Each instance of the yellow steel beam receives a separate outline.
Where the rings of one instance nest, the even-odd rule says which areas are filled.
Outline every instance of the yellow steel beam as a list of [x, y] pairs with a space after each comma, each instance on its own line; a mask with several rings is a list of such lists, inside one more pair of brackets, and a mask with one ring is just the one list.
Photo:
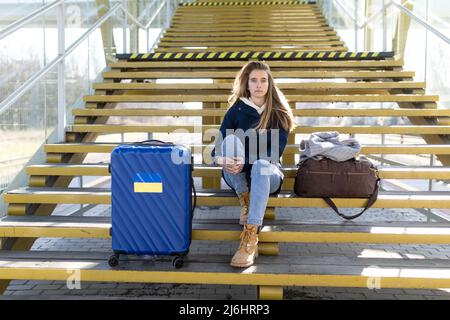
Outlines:
[[[354, 275], [337, 275], [310, 273], [306, 274], [299, 274], [291, 273], [285, 274], [263, 273], [209, 272], [170, 271], [126, 270], [121, 269], [112, 270], [107, 267], [99, 268], [102, 262], [93, 260], [87, 260], [59, 262], [39, 261], [15, 261], [1, 259], [0, 264], [0, 279], [33, 280], [51, 280], [66, 281], [68, 277], [68, 270], [79, 270], [80, 281], [120, 282], [141, 283], [177, 283], [246, 285], [281, 286], [301, 286], [354, 287], [367, 288], [368, 283], [375, 276], [362, 274]], [[423, 288], [434, 289], [450, 287], [450, 279], [447, 275], [450, 270], [439, 268], [416, 269], [391, 266], [393, 267], [377, 267], [374, 271], [383, 288]], [[371, 269], [362, 265], [361, 272], [365, 268]]]
[[[112, 31], [113, 29], [111, 19], [109, 19], [100, 27], [104, 53], [105, 59], [107, 63], [115, 60], [114, 57], [116, 53], [116, 47], [114, 39], [112, 35]], [[98, 19], [102, 18], [108, 11], [109, 5], [109, 0], [96, 0], [97, 14]]]
[[45, 187], [46, 185], [46, 177], [44, 176], [30, 176], [29, 180], [29, 184], [27, 184], [31, 187]]
[[43, 165], [36, 165], [28, 166], [26, 169], [27, 174], [31, 176], [40, 175], [44, 176], [55, 175], [91, 176], [109, 176], [108, 166], [107, 164], [103, 165], [77, 164], [67, 164], [55, 165], [45, 164]]
[[261, 300], [282, 300], [283, 298], [283, 287], [271, 286], [258, 286], [257, 293], [258, 299]]
[[[253, 32], [262, 31], [266, 32], [275, 31], [284, 32], [287, 36], [291, 30], [292, 32], [308, 30], [317, 32], [324, 31], [334, 31], [334, 29], [325, 24], [309, 23], [295, 26], [284, 24], [272, 25], [268, 26], [263, 24], [264, 25], [257, 25], [253, 26], [249, 25], [226, 25], [214, 27], [213, 26], [212, 30], [219, 31], [232, 31]], [[202, 32], [207, 32], [211, 30], [206, 26], [195, 25], [187, 26], [182, 26], [180, 25], [169, 29], [173, 32], [184, 31]]]
[[[232, 16], [208, 14], [199, 14], [180, 17], [175, 16], [172, 20], [172, 26], [187, 24], [195, 24], [200, 25], [211, 24], [221, 24], [230, 23], [238, 25], [244, 24], [259, 25], [263, 25], [260, 18], [253, 16], [236, 15], [233, 20]], [[284, 15], [281, 14], [271, 15], [263, 19], [266, 24], [280, 24], [280, 19], [284, 23], [296, 25], [300, 25], [306, 23], [304, 22], [311, 23], [319, 22], [323, 24], [327, 23], [325, 18], [322, 16], [318, 16], [313, 13], [310, 14]]]
[[48, 144], [44, 146], [46, 152], [51, 154], [51, 155], [59, 153], [111, 153], [112, 151], [118, 144], [113, 144], [91, 143], [92, 144], [86, 143], [87, 144], [82, 143], [78, 144], [79, 143], [67, 143], [63, 144]]
[[450, 125], [450, 118], [446, 117], [447, 118], [438, 118], [437, 120], [437, 124], [440, 125]]
[[26, 213], [27, 205], [23, 204], [9, 204], [7, 214], [10, 215], [14, 215], [21, 216], [26, 215]]
[[193, 17], [197, 14], [204, 15], [214, 15], [221, 16], [225, 14], [230, 15], [235, 14], [241, 16], [245, 14], [249, 14], [249, 16], [256, 17], [262, 12], [273, 13], [273, 14], [288, 13], [298, 15], [300, 16], [305, 15], [315, 15], [322, 16], [321, 9], [312, 7], [308, 8], [297, 7], [299, 8], [279, 6], [265, 7], [255, 6], [250, 7], [240, 6], [239, 8], [233, 7], [235, 8], [216, 7], [218, 8], [202, 8], [198, 7], [198, 10], [191, 10], [183, 8], [178, 8], [174, 16], [175, 18]]
[[212, 13], [216, 14], [220, 13], [222, 14], [247, 13], [252, 14], [258, 15], [269, 13], [292, 14], [302, 14], [309, 13], [320, 14], [322, 13], [319, 8], [310, 7], [294, 6], [254, 6], [256, 5], [247, 6], [243, 6], [239, 6], [239, 8], [213, 7], [202, 7], [198, 6], [190, 8], [184, 8], [178, 11], [177, 10], [177, 14], [183, 14]]
[[170, 31], [170, 29], [164, 33], [164, 37], [171, 37], [179, 39], [183, 39], [185, 37], [211, 38], [218, 37], [229, 37], [242, 38], [251, 37], [258, 36], [256, 37], [282, 38], [291, 37], [298, 38], [302, 39], [310, 37], [318, 37], [337, 36], [337, 33], [334, 31], [316, 31], [312, 30], [294, 31], [288, 33], [281, 31], [219, 31], [211, 30], [209, 33], [200, 31], [186, 31], [182, 30], [176, 31]]
[[214, 19], [203, 20], [193, 21], [176, 21], [171, 23], [171, 29], [174, 30], [181, 28], [188, 28], [194, 30], [203, 29], [206, 27], [211, 27], [211, 29], [226, 29], [227, 27], [238, 28], [261, 28], [270, 24], [269, 28], [275, 29], [278, 28], [286, 28], [288, 27], [297, 28], [313, 26], [317, 28], [328, 28], [329, 26], [325, 19], [315, 18], [302, 18], [302, 21], [281, 21], [278, 19], [273, 19], [272, 24], [268, 21], [251, 21], [247, 20], [235, 21], [230, 25], [230, 21], [222, 21]]
[[262, 255], [275, 256], [279, 255], [280, 250], [279, 245], [279, 243], [269, 242], [261, 242], [261, 240], [258, 244], [258, 253]]

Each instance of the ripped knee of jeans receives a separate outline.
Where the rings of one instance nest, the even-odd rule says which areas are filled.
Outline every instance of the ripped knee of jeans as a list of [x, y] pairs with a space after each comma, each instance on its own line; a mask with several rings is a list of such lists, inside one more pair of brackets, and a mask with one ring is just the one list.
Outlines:
[[266, 176], [269, 176], [274, 174], [273, 167], [272, 169], [272, 165], [269, 161], [262, 159], [258, 160], [253, 163], [251, 174], [253, 178], [254, 175]]

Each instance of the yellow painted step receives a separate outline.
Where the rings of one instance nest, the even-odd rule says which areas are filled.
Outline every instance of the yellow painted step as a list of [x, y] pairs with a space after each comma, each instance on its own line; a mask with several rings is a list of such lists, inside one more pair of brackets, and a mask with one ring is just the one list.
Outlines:
[[[31, 176], [90, 176], [109, 176], [108, 168], [108, 164], [46, 164], [44, 165], [31, 165], [26, 168], [27, 174]], [[378, 167], [379, 177], [383, 179], [450, 179], [450, 167]], [[193, 177], [220, 177], [222, 168], [218, 167], [214, 167], [194, 166]], [[283, 171], [286, 178], [296, 178], [297, 167], [285, 167]]]
[[285, 38], [288, 37], [304, 38], [311, 37], [318, 37], [335, 36], [338, 34], [333, 30], [325, 31], [305, 30], [293, 32], [288, 33], [280, 31], [224, 31], [220, 31], [210, 30], [210, 32], [192, 31], [185, 31], [183, 30], [173, 31], [169, 29], [164, 32], [164, 37], [184, 38], [188, 36], [205, 38], [214, 37], [221, 37], [225, 36], [232, 37], [246, 37], [261, 36], [274, 38], [281, 37]]
[[[370, 90], [393, 89], [421, 89], [425, 87], [425, 83], [419, 82], [400, 81], [398, 82], [378, 82], [334, 83], [330, 82], [316, 83], [281, 83], [277, 86], [282, 90], [314, 90], [321, 91], [344, 90]], [[94, 89], [107, 90], [152, 90], [156, 91], [163, 90], [189, 90], [190, 93], [194, 90], [204, 90], [208, 95], [210, 90], [221, 90], [229, 92], [230, 90], [231, 84], [227, 83], [189, 84], [175, 84], [153, 83], [96, 83], [92, 85]]]
[[[270, 51], [285, 52], [289, 52], [293, 51], [298, 52], [323, 51], [330, 52], [347, 52], [348, 48], [344, 46], [310, 45], [304, 45], [300, 46], [293, 46], [289, 47], [279, 46], [273, 46], [269, 48], [267, 46], [261, 47], [251, 47], [252, 50], [259, 51], [267, 51], [268, 48]], [[237, 51], [242, 49], [242, 47], [230, 46], [225, 47], [191, 47], [169, 48], [159, 48], [155, 49], [155, 52], [160, 53], [166, 53], [175, 51], [180, 53], [203, 52], [210, 52]]]
[[[45, 188], [23, 188], [10, 191], [3, 196], [6, 203], [17, 204], [39, 203], [48, 204], [111, 204], [110, 190], [106, 189], [86, 188], [82, 189], [74, 188], [67, 189]], [[450, 195], [447, 193], [440, 193], [436, 194], [424, 192], [411, 192], [407, 194], [381, 193], [373, 207], [376, 208], [427, 208], [446, 209], [450, 208]], [[270, 197], [267, 206], [272, 207], [317, 207], [326, 208], [328, 207], [324, 200], [320, 198], [300, 198], [290, 193], [282, 193], [277, 197]], [[197, 206], [239, 206], [238, 199], [230, 192], [197, 192]], [[333, 200], [337, 207], [344, 208], [360, 208], [366, 205], [368, 199], [350, 199], [340, 198]]]
[[[266, 221], [259, 235], [259, 241], [264, 242], [320, 243], [374, 243], [384, 244], [391, 243], [414, 244], [441, 244], [450, 243], [450, 226], [446, 224], [433, 225], [396, 223], [384, 224], [380, 223], [369, 226], [356, 224], [352, 225], [341, 223], [330, 225], [303, 224], [290, 220], [283, 220], [279, 221]], [[70, 238], [110, 238], [111, 219], [107, 217], [102, 219], [85, 217], [80, 218], [62, 217], [42, 217], [26, 216], [24, 217], [7, 217], [0, 220], [0, 237], [24, 238], [45, 237]], [[193, 219], [192, 240], [215, 241], [238, 241], [242, 227], [237, 224], [235, 220], [231, 219], [217, 221]]]
[[[450, 109], [364, 109], [346, 109], [324, 108], [316, 109], [293, 109], [292, 111], [294, 116], [303, 117], [427, 117], [450, 116]], [[224, 116], [227, 110], [225, 109], [214, 110], [198, 109], [146, 109], [140, 108], [114, 109], [97, 109], [73, 109], [71, 113], [75, 116], [87, 116], [91, 117], [100, 116], [135, 116], [139, 117], [150, 116], [164, 116], [185, 117], [196, 116], [200, 117], [209, 116]]]
[[179, 37], [181, 38], [166, 36], [161, 38], [161, 43], [171, 43], [171, 44], [187, 42], [209, 42], [213, 43], [218, 42], [232, 42], [245, 43], [255, 41], [264, 41], [267, 43], [276, 43], [280, 42], [299, 43], [309, 43], [333, 41], [338, 41], [342, 39], [337, 36], [328, 36], [304, 37], [291, 37], [287, 36], [283, 38], [279, 37], [250, 36], [230, 37], [232, 36], [216, 37]]
[[[398, 145], [395, 144], [391, 145], [362, 145], [361, 154], [446, 154], [450, 154], [450, 149], [448, 145], [422, 145], [408, 144]], [[62, 144], [46, 144], [43, 150], [47, 153], [111, 153], [112, 151], [118, 144], [110, 143], [109, 144], [103, 143], [66, 143]], [[298, 145], [287, 145], [284, 154], [294, 154], [298, 153]], [[191, 151], [203, 150], [203, 145], [193, 146]]]
[[[315, 132], [332, 131], [337, 131], [343, 134], [410, 134], [414, 135], [431, 134], [445, 135], [450, 134], [450, 126], [443, 126], [425, 125], [419, 126], [406, 125], [402, 126], [298, 126], [291, 133], [298, 134], [310, 134]], [[147, 132], [170, 133], [203, 133], [209, 130], [213, 130], [218, 131], [220, 125], [200, 125], [196, 126], [188, 125], [163, 125], [159, 126], [153, 125], [102, 125], [92, 124], [90, 125], [73, 125], [69, 127], [69, 132], [88, 133], [94, 132], [97, 133]]]
[[336, 45], [337, 46], [342, 46], [346, 44], [341, 41], [333, 41], [329, 40], [317, 41], [289, 41], [277, 43], [273, 43], [269, 41], [245, 41], [226, 41], [222, 42], [216, 41], [212, 42], [198, 41], [174, 42], [168, 42], [162, 41], [158, 44], [158, 48], [183, 47], [201, 46], [214, 47], [230, 47], [242, 45], [249, 46], [266, 46], [266, 51], [269, 51], [271, 47], [289, 46], [294, 47], [298, 46], [300, 48], [305, 45], [312, 45], [317, 46], [321, 45], [328, 46]]
[[228, 264], [231, 257], [227, 255], [201, 255], [189, 254], [186, 258], [185, 266], [179, 270], [174, 270], [171, 265], [171, 257], [153, 262], [149, 266], [141, 261], [121, 261], [121, 268], [113, 269], [106, 264], [110, 253], [49, 252], [35, 251], [28, 252], [6, 251], [0, 253], [0, 279], [33, 280], [48, 280], [67, 281], [71, 269], [76, 271], [81, 281], [144, 283], [176, 283], [246, 285], [279, 286], [303, 286], [354, 287], [367, 288], [368, 282], [375, 277], [384, 288], [423, 288], [434, 289], [450, 287], [450, 268], [441, 260], [352, 258], [321, 255], [320, 256], [304, 255], [300, 257], [282, 256], [260, 256], [254, 268], [249, 268], [244, 272], [238, 272]]
[[[303, 78], [320, 79], [335, 78], [358, 79], [379, 79], [383, 78], [392, 79], [397, 78], [402, 79], [414, 77], [415, 72], [397, 71], [275, 71], [272, 75], [276, 78]], [[103, 72], [104, 79], [154, 79], [163, 78], [168, 79], [187, 78], [191, 79], [200, 78], [227, 79], [234, 79], [237, 72], [217, 71], [212, 72], [204, 71], [177, 72], [173, 71], [169, 72]]]
[[[360, 94], [348, 95], [343, 94], [339, 95], [285, 95], [289, 102], [300, 102], [304, 103], [309, 102], [367, 102], [413, 102], [417, 103], [428, 102], [435, 102], [439, 101], [439, 96], [409, 94], [388, 95], [376, 94]], [[84, 96], [83, 100], [88, 103], [97, 102], [181, 102], [228, 102], [229, 94], [218, 95], [216, 94], [202, 95], [174, 94], [172, 95], [98, 95]]]

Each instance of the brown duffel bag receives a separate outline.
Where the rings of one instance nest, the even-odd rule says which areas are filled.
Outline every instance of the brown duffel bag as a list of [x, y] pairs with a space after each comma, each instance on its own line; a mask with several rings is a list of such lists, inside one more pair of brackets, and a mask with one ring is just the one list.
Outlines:
[[[377, 198], [379, 182], [378, 172], [376, 168], [367, 158], [361, 157], [359, 160], [353, 159], [341, 162], [335, 161], [325, 157], [321, 160], [308, 159], [299, 165], [295, 180], [294, 189], [295, 194], [301, 197], [323, 198], [330, 207], [340, 216], [348, 220], [357, 218], [373, 205]], [[368, 198], [368, 202], [364, 209], [358, 214], [349, 216], [341, 213], [330, 198]]]

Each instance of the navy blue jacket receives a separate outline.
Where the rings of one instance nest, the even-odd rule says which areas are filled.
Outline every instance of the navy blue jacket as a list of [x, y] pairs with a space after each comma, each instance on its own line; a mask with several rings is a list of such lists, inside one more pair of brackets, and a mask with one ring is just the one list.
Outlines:
[[[223, 138], [221, 141], [226, 137], [226, 130], [231, 129], [236, 130], [241, 129], [245, 132], [249, 129], [253, 129], [258, 125], [261, 116], [258, 113], [254, 108], [246, 104], [239, 99], [233, 106], [229, 108], [225, 115], [220, 128], [220, 133]], [[271, 134], [270, 130], [267, 130], [267, 134], [256, 133], [257, 141], [257, 155], [252, 156], [257, 160], [260, 160], [260, 155], [264, 155], [271, 156]], [[284, 130], [280, 125], [279, 128], [279, 142], [278, 140], [279, 148], [279, 157], [283, 156], [282, 155], [286, 145], [288, 137], [288, 132]], [[251, 172], [252, 163], [250, 163], [249, 146], [249, 140], [246, 136], [244, 147], [245, 145], [245, 164], [242, 172]], [[267, 150], [260, 152], [259, 147], [260, 143], [259, 142], [260, 139], [267, 139]], [[220, 145], [216, 145], [211, 154], [214, 160], [216, 153], [216, 148], [220, 148]], [[279, 158], [276, 161], [280, 162]]]

